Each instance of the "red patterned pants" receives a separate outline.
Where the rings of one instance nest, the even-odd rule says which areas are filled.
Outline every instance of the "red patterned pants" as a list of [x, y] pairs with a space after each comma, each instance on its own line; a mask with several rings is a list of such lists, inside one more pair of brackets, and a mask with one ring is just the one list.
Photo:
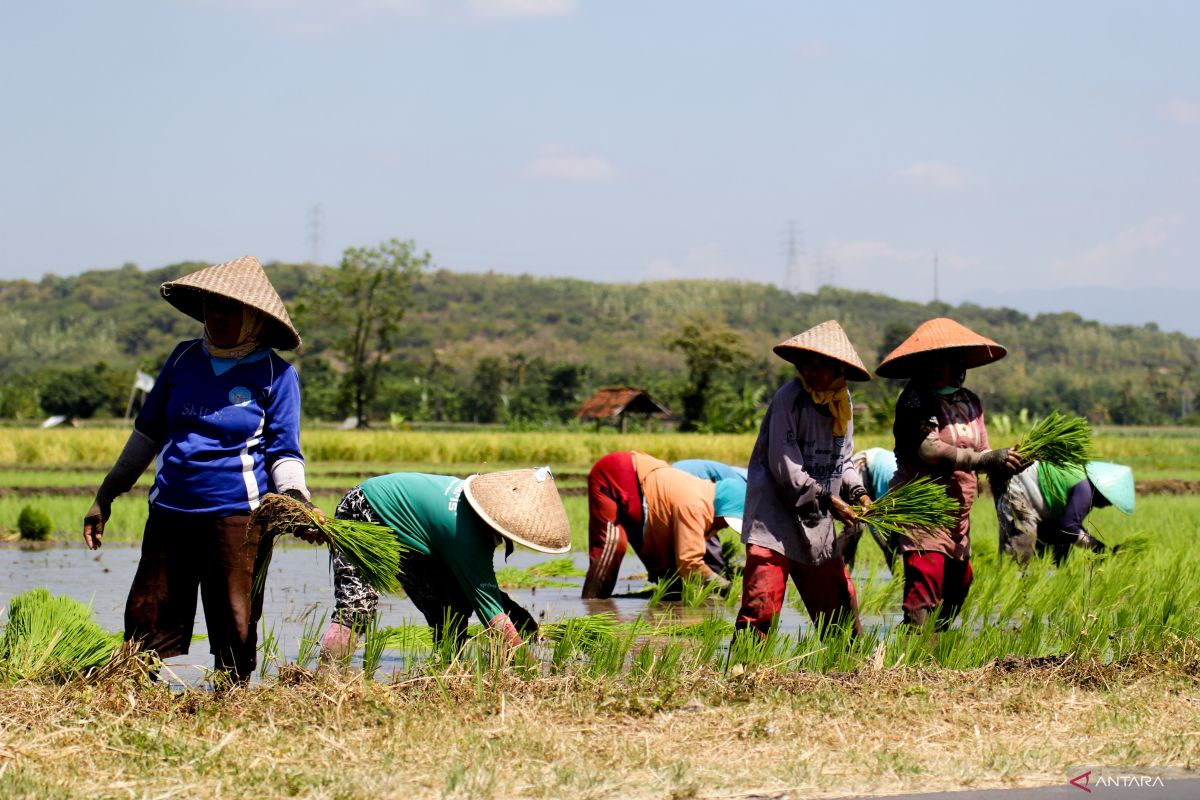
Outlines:
[[640, 548], [643, 524], [642, 496], [631, 452], [615, 452], [602, 457], [591, 469], [588, 479], [589, 535], [589, 567], [582, 591], [582, 598], [606, 598], [612, 596], [621, 563], [629, 545]]

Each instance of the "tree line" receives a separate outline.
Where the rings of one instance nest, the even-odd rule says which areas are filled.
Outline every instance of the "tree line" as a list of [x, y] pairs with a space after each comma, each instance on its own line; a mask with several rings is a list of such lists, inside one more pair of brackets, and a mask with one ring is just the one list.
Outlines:
[[[355, 416], [366, 424], [431, 423], [485, 423], [524, 427], [570, 424], [580, 403], [602, 385], [639, 385], [675, 412], [685, 430], [752, 430], [773, 390], [790, 377], [790, 366], [771, 355], [771, 345], [827, 318], [843, 324], [869, 369], [925, 319], [950, 316], [1009, 347], [1009, 358], [967, 376], [992, 413], [1068, 411], [1111, 424], [1194, 424], [1200, 340], [1154, 326], [1104, 325], [1071, 313], [1027, 315], [1011, 309], [901, 301], [881, 295], [825, 287], [814, 293], [791, 293], [770, 285], [731, 281], [687, 280], [624, 284], [489, 273], [456, 273], [433, 267], [433, 258], [410, 242], [391, 241], [372, 247], [348, 249], [337, 266], [271, 263], [266, 270], [290, 309], [305, 342], [299, 354], [285, 354], [300, 370], [305, 416], [334, 420]], [[0, 282], [0, 418], [31, 419], [50, 413], [117, 416], [124, 414], [136, 368], [155, 375], [177, 341], [199, 335], [198, 325], [157, 298], [158, 284], [207, 264], [186, 262], [146, 271], [129, 264], [72, 276]], [[901, 382], [878, 380], [852, 386], [863, 426], [884, 425]]]

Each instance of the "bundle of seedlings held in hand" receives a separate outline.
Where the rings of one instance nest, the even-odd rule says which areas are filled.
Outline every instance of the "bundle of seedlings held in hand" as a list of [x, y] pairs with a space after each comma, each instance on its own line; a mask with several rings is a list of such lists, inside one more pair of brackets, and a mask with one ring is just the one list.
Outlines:
[[1091, 458], [1092, 434], [1087, 420], [1081, 417], [1064, 415], [1053, 411], [1037, 423], [1017, 444], [1015, 449], [1026, 462], [1037, 461], [1061, 467], [1084, 467]]
[[921, 530], [941, 530], [952, 528], [957, 524], [961, 506], [959, 502], [947, 494], [945, 486], [927, 477], [920, 477], [890, 490], [868, 507], [856, 505], [852, 507], [859, 520], [874, 527], [880, 533], [888, 535], [894, 534], [913, 539]]
[[7, 624], [0, 639], [0, 674], [5, 680], [52, 681], [59, 682], [87, 674], [106, 665], [121, 643], [122, 635], [106, 631], [93, 620], [91, 607], [65, 596], [52, 596], [45, 588], [36, 588], [15, 597], [9, 603]]
[[272, 541], [254, 574], [253, 591], [257, 594], [263, 591], [273, 548], [273, 538], [280, 535], [293, 535], [303, 538], [319, 533], [328, 543], [331, 551], [337, 551], [354, 567], [365, 582], [381, 592], [392, 593], [400, 590], [399, 574], [401, 557], [405, 549], [389, 527], [371, 522], [320, 517], [299, 501], [283, 495], [271, 493], [264, 496], [260, 504], [251, 515], [250, 526], [259, 528], [264, 536], [270, 536]]

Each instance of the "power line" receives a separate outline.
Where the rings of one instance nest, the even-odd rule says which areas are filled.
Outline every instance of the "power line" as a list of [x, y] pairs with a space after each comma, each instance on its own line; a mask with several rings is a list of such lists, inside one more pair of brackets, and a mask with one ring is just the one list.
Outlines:
[[798, 229], [794, 221], [789, 221], [787, 225], [786, 238], [786, 250], [783, 287], [786, 291], [796, 293], [802, 289], [802, 282], [800, 272], [800, 265], [804, 258], [805, 245], [802, 229]]
[[313, 264], [320, 264], [320, 258], [322, 209], [320, 203], [313, 205], [309, 210], [306, 224], [309, 249], [309, 261]]
[[935, 303], [939, 301], [939, 262], [938, 253], [935, 251], [933, 258], [933, 299]]

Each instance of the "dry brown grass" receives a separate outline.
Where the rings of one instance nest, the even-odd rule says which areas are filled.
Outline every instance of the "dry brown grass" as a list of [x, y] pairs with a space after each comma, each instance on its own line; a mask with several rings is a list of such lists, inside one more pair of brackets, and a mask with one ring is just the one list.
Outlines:
[[655, 682], [573, 676], [524, 680], [509, 672], [486, 677], [450, 672], [381, 684], [351, 676], [291, 674], [286, 684], [180, 694], [116, 678], [65, 687], [20, 686], [0, 689], [0, 795], [7, 797], [227, 797], [409, 798], [417, 797], [726, 798], [754, 794], [787, 797], [926, 789], [1062, 783], [1067, 765], [1082, 763], [1190, 767], [1200, 756], [1200, 697], [1197, 658], [1110, 666], [1010, 663], [972, 671], [868, 671], [839, 676], [758, 672], [731, 678], [704, 671]]

